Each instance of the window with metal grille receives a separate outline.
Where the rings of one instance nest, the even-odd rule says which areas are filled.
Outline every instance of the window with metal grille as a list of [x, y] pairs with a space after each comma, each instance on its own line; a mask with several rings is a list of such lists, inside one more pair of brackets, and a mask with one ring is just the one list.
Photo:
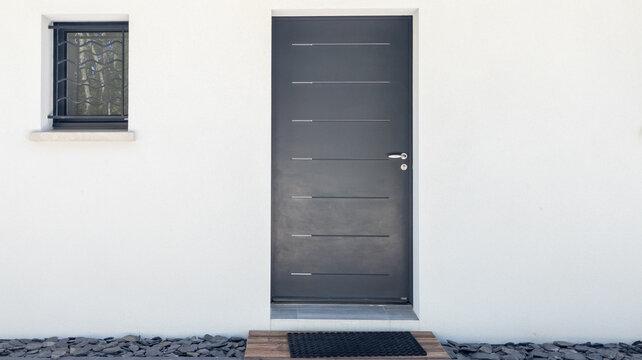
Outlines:
[[127, 129], [128, 109], [128, 22], [57, 22], [50, 26], [53, 31], [53, 109], [51, 117], [54, 128], [89, 129]]

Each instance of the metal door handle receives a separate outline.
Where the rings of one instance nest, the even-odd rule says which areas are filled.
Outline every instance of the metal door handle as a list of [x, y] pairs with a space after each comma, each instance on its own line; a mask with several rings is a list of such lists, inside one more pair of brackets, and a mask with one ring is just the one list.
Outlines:
[[390, 159], [400, 159], [404, 160], [407, 159], [408, 155], [406, 153], [402, 153], [400, 154], [389, 154], [388, 157]]

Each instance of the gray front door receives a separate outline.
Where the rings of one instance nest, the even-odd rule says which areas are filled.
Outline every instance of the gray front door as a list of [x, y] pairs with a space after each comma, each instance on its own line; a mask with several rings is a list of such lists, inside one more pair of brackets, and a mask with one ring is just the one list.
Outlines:
[[411, 151], [412, 69], [412, 17], [273, 17], [272, 59], [272, 301], [311, 301], [408, 302], [411, 294], [411, 202], [412, 156]]

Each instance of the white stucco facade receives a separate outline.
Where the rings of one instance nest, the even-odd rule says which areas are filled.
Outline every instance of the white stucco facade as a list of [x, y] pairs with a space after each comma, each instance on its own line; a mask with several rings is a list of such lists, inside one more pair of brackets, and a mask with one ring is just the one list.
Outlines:
[[[545, 341], [562, 338], [572, 341], [634, 341], [642, 334], [642, 2], [625, 0], [581, 1], [463, 1], [364, 1], [194, 0], [178, 1], [0, 0], [0, 108], [3, 116], [0, 125], [0, 338], [63, 335], [103, 336], [131, 334], [175, 336], [209, 333], [245, 335], [248, 329], [270, 329], [270, 198], [271, 16], [305, 14], [413, 14], [415, 23], [414, 216], [414, 308], [420, 320], [412, 327], [434, 331], [439, 338], [463, 341]], [[129, 125], [136, 141], [113, 142], [97, 141], [71, 142], [30, 141], [30, 132], [46, 129], [49, 101], [50, 34], [45, 25], [52, 20], [130, 20]]]

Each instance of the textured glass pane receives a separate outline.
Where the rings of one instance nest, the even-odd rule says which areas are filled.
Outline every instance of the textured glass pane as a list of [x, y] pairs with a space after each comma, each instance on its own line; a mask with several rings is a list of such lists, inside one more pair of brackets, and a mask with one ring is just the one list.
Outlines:
[[91, 33], [67, 33], [66, 62], [67, 76], [67, 115], [127, 115], [127, 53], [128, 33], [124, 33], [124, 43], [122, 32], [93, 32]]

